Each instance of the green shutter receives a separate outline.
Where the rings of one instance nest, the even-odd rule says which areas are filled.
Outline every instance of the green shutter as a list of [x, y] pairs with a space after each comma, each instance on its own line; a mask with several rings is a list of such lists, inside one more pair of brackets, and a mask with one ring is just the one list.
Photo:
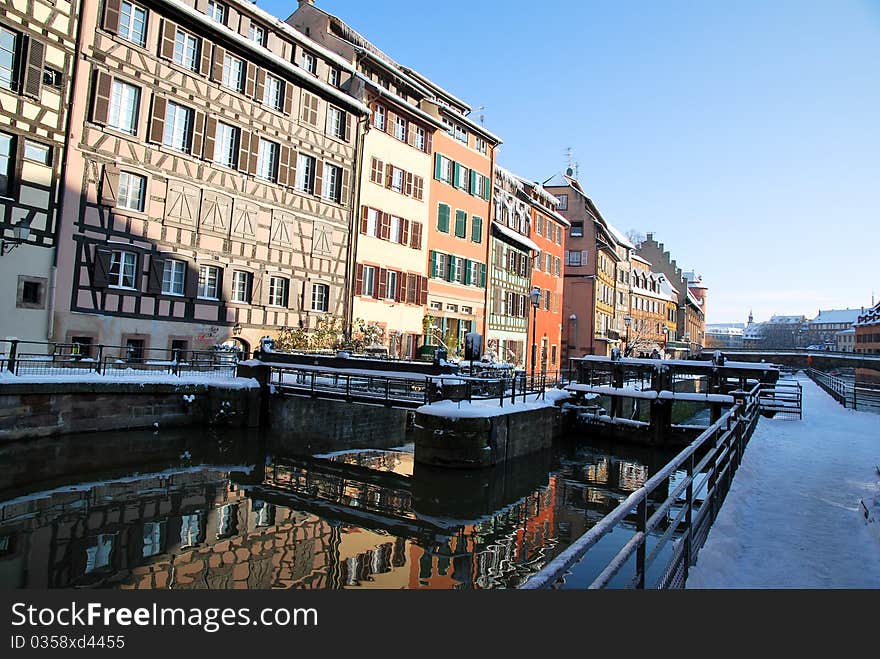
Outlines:
[[430, 262], [431, 264], [430, 269], [430, 273], [431, 277], [436, 277], [437, 259], [437, 252], [431, 249], [430, 256]]
[[467, 211], [456, 210], [455, 225], [455, 236], [461, 238], [467, 238]]
[[483, 199], [487, 201], [490, 199], [490, 180], [486, 177], [482, 177], [484, 178], [483, 187]]
[[435, 152], [435, 179], [441, 180], [441, 154]]
[[482, 218], [478, 216], [472, 216], [472, 225], [471, 238], [472, 242], [481, 243], [482, 239]]
[[440, 232], [449, 233], [450, 206], [442, 203], [438, 207], [438, 222], [437, 227]]
[[472, 195], [477, 188], [476, 186], [477, 178], [479, 175], [475, 170], [471, 169], [470, 172], [470, 186], [469, 191]]
[[452, 183], [453, 186], [458, 187], [459, 178], [460, 174], [461, 167], [458, 162], [454, 162], [453, 180]]
[[449, 261], [448, 274], [447, 281], [455, 281], [456, 257], [449, 255]]
[[481, 264], [480, 269], [481, 270], [480, 275], [480, 286], [484, 288], [486, 287], [486, 277], [487, 269], [485, 264]]
[[471, 285], [471, 261], [466, 259], [464, 267], [464, 285]]

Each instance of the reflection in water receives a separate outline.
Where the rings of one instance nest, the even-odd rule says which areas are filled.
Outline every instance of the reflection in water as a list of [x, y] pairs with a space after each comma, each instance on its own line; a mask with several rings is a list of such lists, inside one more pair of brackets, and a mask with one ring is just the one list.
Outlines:
[[[114, 466], [109, 473], [73, 478], [61, 475], [84, 469], [82, 456], [70, 464], [57, 460], [39, 474], [47, 480], [38, 492], [7, 491], [0, 504], [0, 588], [110, 587], [127, 589], [278, 588], [500, 588], [517, 586], [604, 516], [668, 460], [668, 455], [628, 449], [626, 455], [599, 447], [561, 446], [547, 453], [476, 472], [452, 472], [415, 465], [411, 450], [356, 450], [311, 456], [277, 455], [274, 440], [246, 435], [191, 437], [166, 431], [151, 457], [151, 465], [135, 468]], [[92, 435], [92, 444], [114, 439]], [[89, 465], [98, 466], [94, 452], [89, 452]], [[185, 448], [194, 463], [181, 458]], [[56, 454], [76, 453], [69, 447]]]

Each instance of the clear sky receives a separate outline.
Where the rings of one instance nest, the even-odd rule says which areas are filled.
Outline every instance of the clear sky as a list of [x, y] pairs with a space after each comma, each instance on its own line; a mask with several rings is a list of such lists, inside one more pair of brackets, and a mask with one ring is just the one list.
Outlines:
[[[407, 0], [317, 0], [317, 5], [338, 16], [396, 60], [415, 69], [475, 107], [484, 106], [485, 126], [504, 139], [498, 162], [525, 177], [541, 181], [566, 168], [566, 148], [571, 147], [581, 183], [608, 221], [623, 231], [653, 232], [685, 269], [696, 269], [709, 288], [708, 322], [744, 322], [750, 308], [760, 322], [775, 313], [814, 316], [819, 308], [867, 307], [880, 294], [880, 0], [738, 0], [734, 2], [666, 0], [548, 0], [538, 1], [446, 0], [442, 3]], [[293, 0], [258, 0], [259, 6], [283, 19], [297, 7]]]

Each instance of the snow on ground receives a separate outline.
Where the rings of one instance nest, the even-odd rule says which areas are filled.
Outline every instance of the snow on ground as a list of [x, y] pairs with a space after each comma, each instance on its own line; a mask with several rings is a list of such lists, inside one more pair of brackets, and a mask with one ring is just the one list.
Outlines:
[[554, 406], [557, 400], [564, 400], [570, 396], [567, 391], [556, 389], [549, 389], [543, 394], [527, 394], [525, 403], [520, 395], [516, 397], [517, 403], [511, 403], [507, 396], [501, 406], [497, 398], [482, 400], [474, 400], [471, 404], [467, 401], [456, 402], [448, 400], [444, 400], [419, 407], [415, 411], [426, 415], [453, 418], [484, 418]]
[[259, 384], [255, 378], [228, 377], [219, 373], [213, 376], [183, 373], [180, 377], [167, 373], [149, 372], [145, 371], [137, 372], [133, 371], [129, 374], [122, 370], [119, 374], [100, 374], [86, 371], [61, 375], [14, 375], [6, 371], [0, 371], [0, 384], [92, 383], [123, 383], [144, 385], [149, 384], [168, 384], [184, 386], [200, 385], [228, 389], [242, 389], [259, 388]]
[[[747, 448], [728, 495], [689, 576], [687, 588], [880, 588], [880, 477], [876, 470], [880, 462], [880, 415], [845, 409], [801, 373], [797, 378], [803, 386], [803, 421], [761, 419]], [[866, 522], [860, 502], [868, 507], [873, 522]]]

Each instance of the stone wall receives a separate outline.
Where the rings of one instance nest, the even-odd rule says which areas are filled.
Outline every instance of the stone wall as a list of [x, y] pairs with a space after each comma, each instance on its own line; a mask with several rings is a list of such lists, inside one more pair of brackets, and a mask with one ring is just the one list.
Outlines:
[[[259, 417], [259, 389], [226, 389], [221, 386], [210, 385], [122, 383], [118, 382], [84, 383], [57, 383], [5, 384], [0, 387], [0, 442], [62, 434], [130, 429], [195, 425], [226, 424], [241, 427], [256, 427]], [[183, 397], [194, 397], [190, 402]]]

